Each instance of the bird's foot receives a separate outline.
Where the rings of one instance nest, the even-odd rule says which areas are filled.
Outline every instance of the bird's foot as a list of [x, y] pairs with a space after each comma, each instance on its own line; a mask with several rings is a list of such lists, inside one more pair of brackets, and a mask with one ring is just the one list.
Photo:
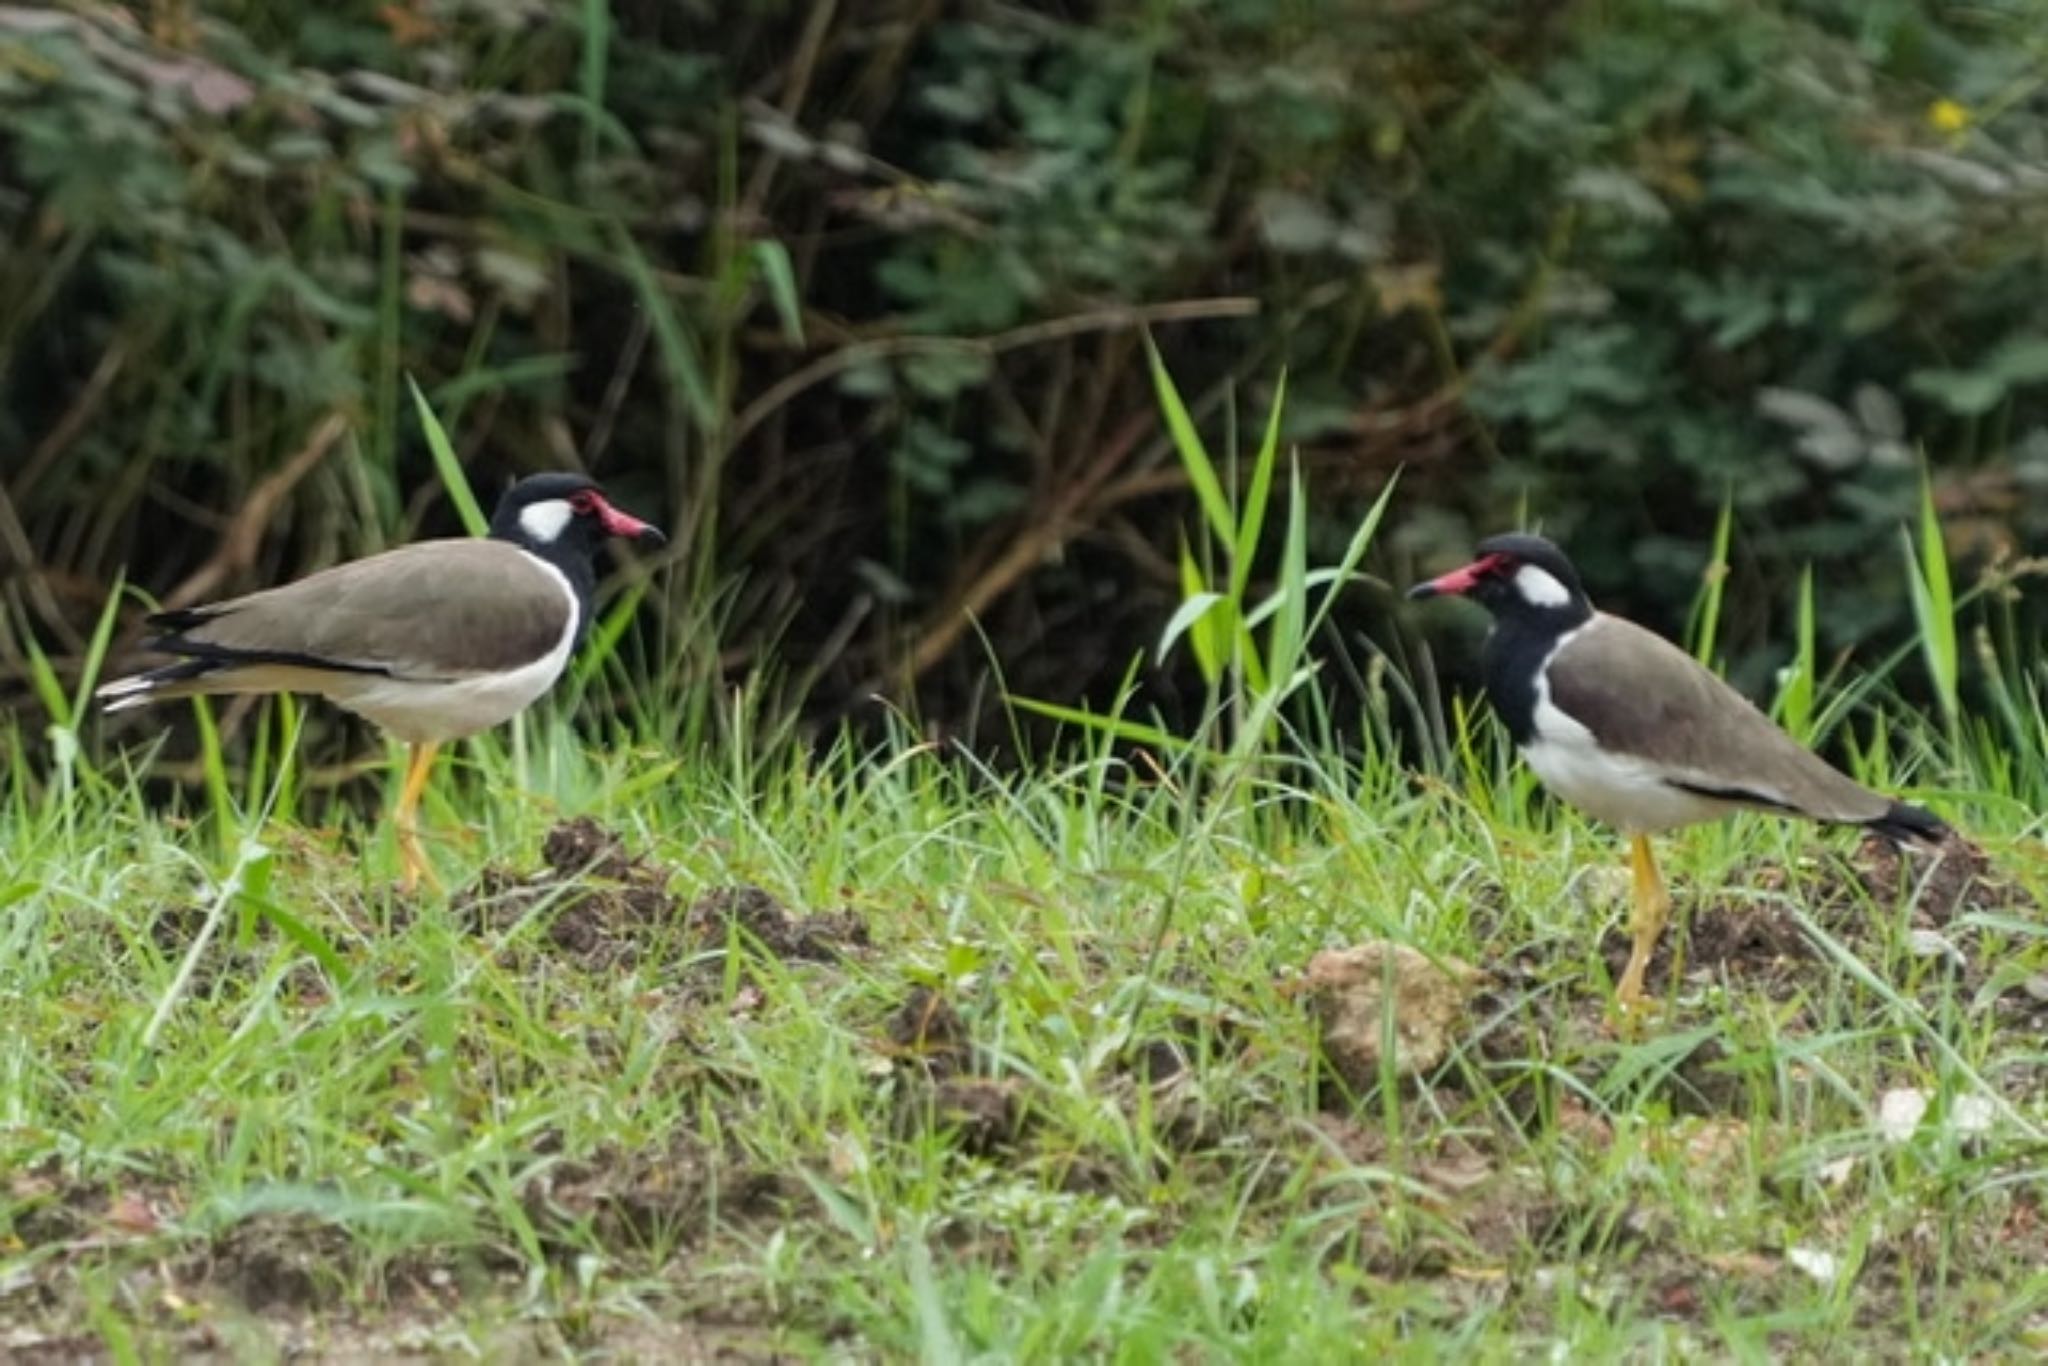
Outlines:
[[1646, 1026], [1655, 1020], [1660, 1011], [1660, 1003], [1645, 995], [1639, 982], [1631, 989], [1627, 979], [1617, 991], [1605, 1021], [1611, 1037], [1632, 1042], [1640, 1038]]
[[397, 836], [401, 867], [397, 886], [401, 892], [408, 895], [417, 894], [423, 883], [431, 895], [442, 895], [446, 889], [426, 857], [416, 831], [401, 829]]

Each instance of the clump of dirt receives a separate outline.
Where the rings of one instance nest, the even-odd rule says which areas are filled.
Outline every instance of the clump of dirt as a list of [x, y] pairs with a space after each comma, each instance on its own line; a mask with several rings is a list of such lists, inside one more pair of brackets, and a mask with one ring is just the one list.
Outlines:
[[520, 1199], [542, 1237], [565, 1246], [581, 1246], [572, 1231], [590, 1225], [604, 1246], [618, 1248], [673, 1246], [700, 1239], [715, 1216], [721, 1222], [752, 1218], [780, 1218], [802, 1189], [787, 1177], [752, 1164], [736, 1152], [719, 1152], [685, 1133], [663, 1146], [642, 1149], [607, 1147], [582, 1158], [545, 1165], [523, 1189]]
[[347, 1287], [340, 1283], [338, 1268], [348, 1266], [349, 1238], [345, 1230], [328, 1222], [304, 1215], [263, 1214], [238, 1221], [180, 1264], [177, 1279], [186, 1284], [205, 1284], [227, 1291], [246, 1309], [254, 1313], [274, 1309], [313, 1309], [342, 1298]]
[[457, 894], [450, 905], [455, 915], [472, 933], [500, 933], [534, 916], [545, 916], [544, 941], [581, 966], [593, 971], [630, 968], [642, 958], [649, 941], [676, 918], [677, 901], [667, 890], [672, 870], [626, 851], [623, 840], [585, 816], [553, 827], [542, 841], [543, 870], [525, 877], [498, 866], [485, 867], [471, 886]]
[[[185, 990], [196, 996], [209, 996], [226, 984], [230, 989], [260, 982], [265, 966], [280, 947], [280, 938], [268, 916], [248, 917], [235, 908], [227, 909], [195, 964]], [[183, 901], [160, 904], [151, 911], [143, 932], [159, 960], [174, 967], [180, 964], [204, 931], [209, 911], [203, 906]], [[281, 999], [309, 1006], [323, 1004], [332, 992], [324, 972], [309, 958], [302, 958], [287, 972], [276, 988]], [[109, 924], [107, 936], [118, 940], [122, 933]], [[349, 949], [344, 941], [337, 951], [346, 954]]]
[[[1847, 859], [1813, 858], [1792, 866], [1766, 859], [1739, 867], [1727, 880], [1739, 900], [1713, 902], [1675, 918], [1654, 952], [1647, 980], [1653, 994], [1678, 970], [1695, 977], [1741, 981], [1761, 986], [1775, 999], [1788, 999], [1811, 981], [1811, 964], [1824, 953], [1802, 928], [1792, 906], [1862, 957], [1880, 956], [1888, 951], [1889, 922], [1881, 913], [1905, 904], [1913, 930], [1938, 931], [1965, 914], [1995, 911], [2034, 918], [2041, 909], [2032, 896], [1996, 870], [1982, 849], [1953, 832], [1938, 848], [1904, 848], [1874, 834], [1866, 835]], [[1617, 926], [1601, 944], [1611, 973], [1618, 977], [1629, 954], [1628, 934]], [[1974, 990], [1987, 974], [1974, 964], [1964, 984]]]
[[965, 1022], [947, 997], [931, 987], [921, 985], [913, 987], [899, 1006], [889, 1016], [885, 1024], [886, 1050], [892, 1057], [921, 1064], [926, 1074], [939, 1081], [963, 1071], [971, 1059], [971, 1044]]
[[[2048, 1021], [2048, 973], [2029, 979], [2012, 971], [1997, 930], [1968, 919], [1984, 912], [2038, 919], [2039, 906], [2027, 892], [1999, 874], [1980, 848], [1955, 836], [1936, 849], [1900, 848], [1872, 835], [1848, 855], [1755, 861], [1729, 874], [1726, 894], [1677, 911], [1653, 953], [1646, 983], [1653, 1007], [1647, 1022], [1623, 1021], [1601, 983], [1558, 970], [1559, 949], [1543, 944], [1493, 949], [1483, 955], [1491, 981], [1472, 998], [1464, 1057], [1517, 1113], [1535, 1122], [1555, 1100], [1532, 1060], [1577, 1076], [1595, 1088], [1611, 1084], [1617, 1046], [1681, 1026], [1668, 1010], [1684, 1015], [1699, 989], [1726, 983], [1793, 1008], [1790, 1024], [1813, 1026], [1837, 974], [1828, 949], [1808, 931], [1816, 928], [1927, 1005], [1940, 998], [1997, 1011], [1999, 1021], [2037, 1028]], [[1751, 1089], [1727, 1040], [1708, 1036], [1688, 1053], [1638, 1075], [1677, 1113], [1713, 1115], [1743, 1109]], [[1626, 928], [1617, 923], [1599, 945], [1611, 982], [1619, 978], [1631, 948]]]
[[1983, 849], [1952, 831], [1934, 851], [1908, 851], [1876, 835], [1865, 835], [1851, 859], [1851, 866], [1867, 894], [1881, 905], [1896, 905], [1904, 892], [1913, 898], [1915, 921], [1943, 927], [1962, 914], [1996, 911], [2032, 916], [2040, 912], [2040, 904], [2013, 880], [1998, 873]]
[[758, 886], [735, 886], [708, 890], [686, 907], [669, 889], [675, 873], [665, 865], [630, 851], [618, 836], [587, 817], [554, 826], [542, 843], [543, 869], [528, 876], [490, 866], [452, 901], [453, 912], [474, 934], [502, 933], [532, 918], [540, 920], [542, 941], [564, 958], [587, 971], [624, 970], [666, 956], [678, 959], [724, 948], [736, 928], [745, 944], [782, 958], [831, 962], [868, 943], [865, 922], [850, 909], [799, 917]]
[[883, 1036], [874, 1047], [892, 1062], [885, 1072], [895, 1090], [898, 1124], [906, 1131], [936, 1130], [947, 1133], [963, 1152], [986, 1157], [1010, 1149], [1025, 1135], [1029, 1118], [1021, 1082], [1012, 1077], [990, 1077], [972, 1072], [975, 1052], [967, 1021], [943, 993], [927, 985], [915, 985], [884, 1021]]
[[[1795, 991], [1807, 964], [1821, 956], [1819, 947], [1807, 937], [1790, 911], [1782, 904], [1760, 902], [1740, 905], [1717, 903], [1699, 908], [1690, 915], [1675, 914], [1653, 950], [1645, 982], [1652, 997], [1661, 993], [1675, 971], [1695, 977], [1736, 980], [1763, 985], [1775, 999]], [[1600, 946], [1612, 982], [1620, 979], [1632, 948], [1627, 929], [1618, 927], [1607, 934]]]
[[827, 962], [841, 959], [849, 949], [866, 948], [870, 943], [864, 919], [850, 909], [797, 916], [767, 891], [753, 885], [739, 885], [708, 890], [692, 904], [685, 918], [685, 929], [707, 945], [723, 944], [732, 930], [778, 958]]
[[929, 1094], [930, 1115], [935, 1126], [952, 1131], [961, 1149], [974, 1156], [989, 1156], [1012, 1147], [1024, 1134], [1027, 1115], [1016, 1079], [973, 1076], [955, 1076], [938, 1083]]
[[585, 875], [629, 885], [642, 881], [648, 866], [643, 858], [629, 855], [621, 839], [588, 816], [556, 824], [544, 837], [541, 852], [544, 863], [558, 875], [565, 877]]
[[550, 871], [523, 878], [502, 868], [488, 867], [451, 904], [459, 922], [475, 934], [504, 932], [533, 915], [546, 916], [543, 938], [551, 947], [591, 971], [630, 968], [641, 960], [650, 934], [674, 919], [675, 901], [656, 883], [607, 887], [561, 878]]
[[52, 1158], [10, 1174], [0, 1189], [0, 1203], [4, 1203], [9, 1237], [32, 1249], [60, 1243], [119, 1240], [155, 1235], [180, 1215], [184, 1201], [171, 1185], [130, 1173], [118, 1186], [78, 1180], [69, 1173], [59, 1159]]
[[1316, 953], [1298, 987], [1321, 1024], [1323, 1053], [1345, 1082], [1359, 1093], [1378, 1085], [1384, 1066], [1396, 1076], [1411, 1076], [1432, 1070], [1444, 1060], [1463, 1020], [1467, 1001], [1483, 974], [1456, 959], [1435, 960], [1407, 946], [1386, 940]]

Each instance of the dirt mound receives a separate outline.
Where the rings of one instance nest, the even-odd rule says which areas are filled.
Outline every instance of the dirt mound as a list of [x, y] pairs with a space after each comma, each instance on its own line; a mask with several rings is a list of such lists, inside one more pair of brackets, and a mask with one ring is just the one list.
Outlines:
[[[2035, 919], [2042, 909], [2032, 896], [1998, 872], [1982, 849], [1953, 833], [1938, 849], [1903, 849], [1876, 835], [1867, 835], [1846, 858], [1823, 856], [1788, 864], [1765, 859], [1736, 868], [1725, 881], [1728, 897], [1675, 916], [1653, 955], [1647, 980], [1653, 993], [1662, 990], [1676, 971], [1690, 979], [1738, 981], [1763, 986], [1774, 998], [1788, 998], [1810, 979], [1811, 963], [1826, 957], [1826, 949], [1800, 924], [1800, 915], [1867, 961], [1881, 961], [1893, 950], [1894, 913], [1903, 908], [1920, 953], [1952, 951], [1970, 966], [1965, 983], [1975, 990], [1987, 972], [1962, 940], [1935, 934], [1962, 917], [1990, 912]], [[1610, 973], [1618, 977], [1630, 951], [1626, 929], [1618, 926], [1601, 943]]]
[[832, 961], [869, 944], [865, 922], [850, 909], [798, 916], [761, 887], [738, 885], [707, 890], [687, 906], [670, 890], [675, 870], [642, 854], [632, 853], [618, 835], [586, 817], [555, 825], [541, 842], [542, 870], [523, 875], [499, 866], [488, 867], [451, 902], [458, 922], [475, 935], [507, 935], [532, 920], [538, 927], [538, 942], [544, 949], [586, 971], [628, 970], [648, 961], [678, 962], [722, 951], [736, 935], [741, 948], [793, 960]]
[[1895, 904], [1904, 896], [1912, 897], [1915, 922], [1942, 926], [1965, 914], [1992, 912], [2038, 916], [2040, 903], [2010, 878], [1999, 873], [1983, 849], [1953, 831], [1935, 852], [1907, 851], [1876, 835], [1866, 835], [1849, 861], [1863, 890], [1881, 905]]
[[592, 970], [632, 967], [643, 958], [651, 941], [676, 920], [678, 902], [666, 889], [672, 875], [670, 869], [627, 854], [619, 838], [586, 818], [556, 826], [543, 841], [544, 870], [524, 877], [496, 865], [482, 870], [474, 884], [457, 894], [450, 905], [459, 922], [473, 934], [503, 934], [531, 918], [544, 920], [542, 936], [546, 944], [580, 966]]
[[1029, 1133], [1031, 1116], [1022, 1080], [1012, 1076], [992, 1076], [975, 1073], [976, 1051], [966, 1019], [941, 991], [926, 985], [915, 985], [882, 1023], [882, 1036], [871, 1045], [889, 1063], [878, 1073], [895, 1092], [897, 1127], [906, 1134], [930, 1130], [946, 1135], [959, 1150], [974, 1156], [989, 1156], [1012, 1149]]
[[886, 1044], [884, 1051], [891, 1057], [919, 1062], [932, 1076], [943, 1079], [963, 1070], [971, 1058], [971, 1044], [966, 1024], [952, 1003], [936, 989], [922, 985], [913, 987], [898, 1008], [890, 1014], [885, 1025]]
[[780, 1217], [803, 1189], [793, 1178], [759, 1167], [736, 1149], [723, 1152], [679, 1131], [667, 1144], [650, 1148], [608, 1147], [583, 1157], [542, 1166], [519, 1194], [529, 1219], [546, 1240], [569, 1248], [578, 1245], [577, 1230], [590, 1226], [607, 1246], [647, 1248], [684, 1246], [703, 1237], [714, 1217], [724, 1221]]
[[842, 957], [847, 950], [869, 946], [865, 922], [850, 909], [797, 916], [764, 889], [746, 884], [707, 890], [690, 906], [684, 921], [686, 929], [706, 946], [717, 947], [736, 931], [743, 941], [782, 959], [831, 961]]

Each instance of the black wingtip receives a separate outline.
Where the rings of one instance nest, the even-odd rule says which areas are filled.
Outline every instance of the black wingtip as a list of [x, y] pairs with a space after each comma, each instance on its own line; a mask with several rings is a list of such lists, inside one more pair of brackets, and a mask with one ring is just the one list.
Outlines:
[[[145, 625], [162, 635], [171, 636], [196, 628], [214, 617], [216, 613], [208, 608], [186, 608], [165, 610], [147, 614], [144, 618]], [[156, 642], [152, 641], [149, 646], [156, 649]]]
[[1865, 823], [1866, 828], [1896, 843], [1937, 844], [1946, 839], [1951, 831], [1945, 822], [1922, 808], [1894, 800], [1883, 815]]

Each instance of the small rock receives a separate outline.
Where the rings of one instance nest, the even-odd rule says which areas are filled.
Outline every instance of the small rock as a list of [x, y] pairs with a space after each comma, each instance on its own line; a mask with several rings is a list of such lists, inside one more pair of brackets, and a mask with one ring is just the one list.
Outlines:
[[1907, 942], [1908, 951], [1915, 956], [1924, 958], [1945, 957], [1960, 966], [1967, 961], [1960, 949], [1938, 931], [1917, 928], [1909, 931]]
[[1413, 949], [1390, 941], [1373, 941], [1348, 948], [1320, 952], [1309, 962], [1303, 988], [1322, 1027], [1322, 1047], [1327, 1058], [1349, 1085], [1361, 1091], [1379, 1083], [1382, 1071], [1383, 1041], [1392, 1042], [1392, 1057], [1386, 1060], [1396, 1076], [1410, 1076], [1436, 1067], [1447, 1054], [1469, 998], [1484, 976], [1476, 968], [1455, 959], [1434, 960]]
[[1840, 1267], [1838, 1258], [1823, 1250], [1794, 1246], [1786, 1249], [1784, 1254], [1786, 1262], [1807, 1275], [1822, 1286], [1832, 1286], [1839, 1275]]
[[1897, 1088], [1884, 1092], [1878, 1100], [1877, 1130], [1882, 1138], [1895, 1145], [1907, 1142], [1917, 1129], [1928, 1108], [1929, 1098], [1925, 1092], [1914, 1088]]
[[1982, 1137], [1990, 1131], [1996, 1117], [1997, 1105], [1990, 1097], [1973, 1094], [1956, 1097], [1950, 1109], [1950, 1123], [1956, 1134], [1966, 1138]]

